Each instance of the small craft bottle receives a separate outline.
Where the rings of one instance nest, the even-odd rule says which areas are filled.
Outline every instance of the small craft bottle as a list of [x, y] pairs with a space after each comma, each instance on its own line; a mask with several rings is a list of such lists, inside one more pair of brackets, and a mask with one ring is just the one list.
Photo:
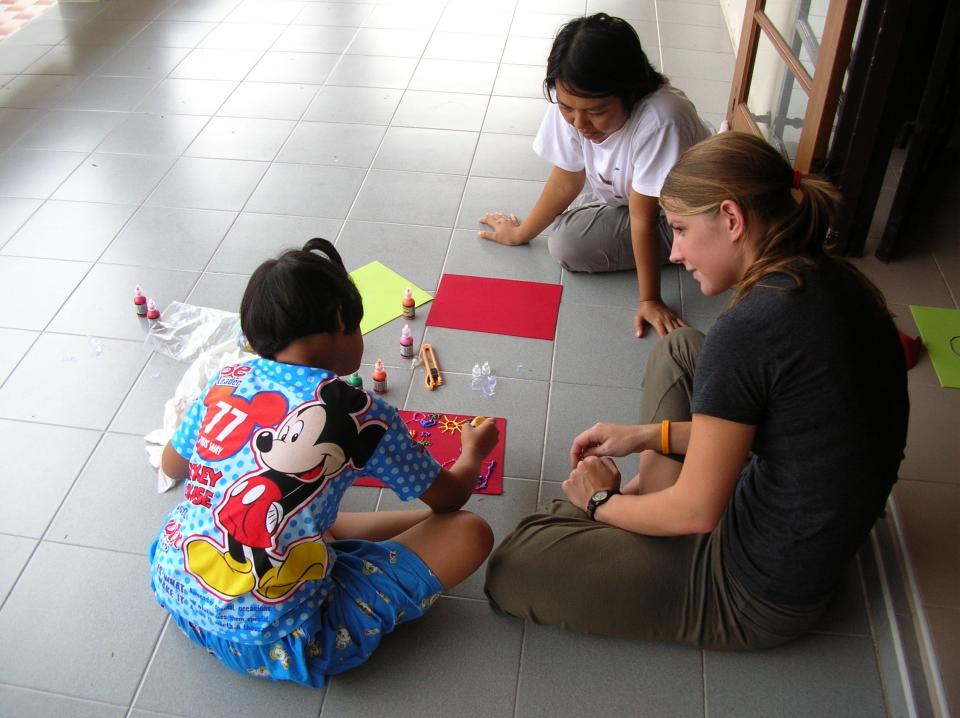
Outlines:
[[412, 289], [408, 287], [405, 289], [402, 301], [402, 314], [404, 318], [409, 319], [415, 318], [416, 304], [412, 294]]
[[134, 290], [133, 302], [137, 315], [142, 318], [146, 317], [147, 313], [147, 299], [143, 293], [141, 288], [138, 284]]
[[146, 318], [150, 320], [155, 320], [160, 318], [160, 312], [155, 303], [153, 299], [147, 299], [146, 308]]
[[373, 385], [373, 390], [380, 395], [387, 391], [387, 375], [382, 360], [378, 358], [375, 363], [374, 370], [372, 375]]
[[354, 373], [347, 377], [346, 382], [351, 386], [358, 389], [363, 389], [363, 382], [361, 377], [358, 372], [354, 372]]
[[413, 339], [409, 327], [406, 323], [402, 328], [400, 340], [400, 355], [404, 358], [413, 358], [414, 354], [413, 345]]

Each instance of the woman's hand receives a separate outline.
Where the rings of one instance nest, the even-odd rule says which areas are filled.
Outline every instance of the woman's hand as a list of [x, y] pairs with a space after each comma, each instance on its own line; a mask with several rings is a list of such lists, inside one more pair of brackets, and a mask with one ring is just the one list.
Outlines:
[[516, 215], [499, 212], [489, 212], [479, 219], [480, 223], [491, 227], [494, 231], [478, 231], [478, 237], [494, 241], [501, 244], [517, 246], [528, 243], [528, 239], [524, 238], [520, 231], [520, 221]]
[[571, 468], [576, 468], [581, 461], [588, 457], [618, 456], [625, 456], [638, 451], [642, 448], [641, 426], [634, 425], [597, 423], [577, 436], [574, 440], [570, 451]]
[[680, 317], [659, 300], [642, 300], [634, 318], [636, 337], [642, 337], [644, 332], [644, 322], [649, 323], [657, 332], [660, 336], [664, 336], [675, 329], [686, 325]]
[[621, 478], [620, 473], [612, 459], [608, 457], [588, 457], [578, 463], [570, 474], [568, 479], [562, 483], [562, 489], [570, 502], [585, 511], [590, 498], [599, 490], [619, 487]]

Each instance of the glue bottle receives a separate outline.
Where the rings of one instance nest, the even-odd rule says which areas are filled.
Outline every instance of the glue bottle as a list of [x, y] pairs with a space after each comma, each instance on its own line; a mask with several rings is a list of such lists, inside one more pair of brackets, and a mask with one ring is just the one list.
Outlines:
[[410, 359], [414, 357], [413, 340], [408, 324], [404, 324], [401, 332], [400, 343], [400, 353], [401, 357]]
[[373, 385], [373, 390], [380, 395], [387, 391], [387, 375], [383, 364], [382, 359], [378, 358], [375, 363], [374, 370], [372, 375]]
[[137, 315], [142, 318], [146, 317], [147, 313], [147, 299], [143, 293], [141, 288], [138, 284], [134, 290], [133, 302]]
[[155, 320], [160, 318], [160, 312], [155, 303], [153, 299], [147, 299], [146, 306], [146, 318], [150, 320]]
[[346, 382], [351, 386], [358, 389], [363, 389], [363, 384], [362, 379], [358, 372], [355, 372], [347, 377]]
[[404, 290], [402, 302], [402, 314], [404, 318], [409, 319], [415, 318], [416, 303], [412, 295], [412, 289], [409, 287]]

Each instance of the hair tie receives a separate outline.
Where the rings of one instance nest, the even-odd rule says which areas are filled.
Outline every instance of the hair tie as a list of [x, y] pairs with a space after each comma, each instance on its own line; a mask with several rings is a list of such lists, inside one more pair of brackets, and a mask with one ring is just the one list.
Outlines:
[[801, 185], [801, 181], [804, 175], [798, 170], [794, 170], [791, 187], [793, 189], [799, 189]]
[[331, 260], [328, 254], [321, 250], [316, 248], [311, 249], [307, 251], [309, 251], [316, 254], [329, 262]]

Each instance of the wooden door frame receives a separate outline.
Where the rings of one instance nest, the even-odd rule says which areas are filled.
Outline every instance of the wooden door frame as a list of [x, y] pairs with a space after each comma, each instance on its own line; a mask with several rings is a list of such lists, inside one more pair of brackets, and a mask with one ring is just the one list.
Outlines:
[[790, 46], [765, 12], [766, 0], [747, 0], [726, 118], [732, 129], [749, 132], [762, 136], [761, 130], [749, 111], [747, 104], [760, 35], [764, 34], [808, 97], [806, 113], [794, 165], [799, 171], [806, 173], [817, 167], [827, 154], [831, 131], [851, 50], [852, 41], [862, 0], [830, 0], [825, 21], [825, 27], [812, 78], [793, 53]]

